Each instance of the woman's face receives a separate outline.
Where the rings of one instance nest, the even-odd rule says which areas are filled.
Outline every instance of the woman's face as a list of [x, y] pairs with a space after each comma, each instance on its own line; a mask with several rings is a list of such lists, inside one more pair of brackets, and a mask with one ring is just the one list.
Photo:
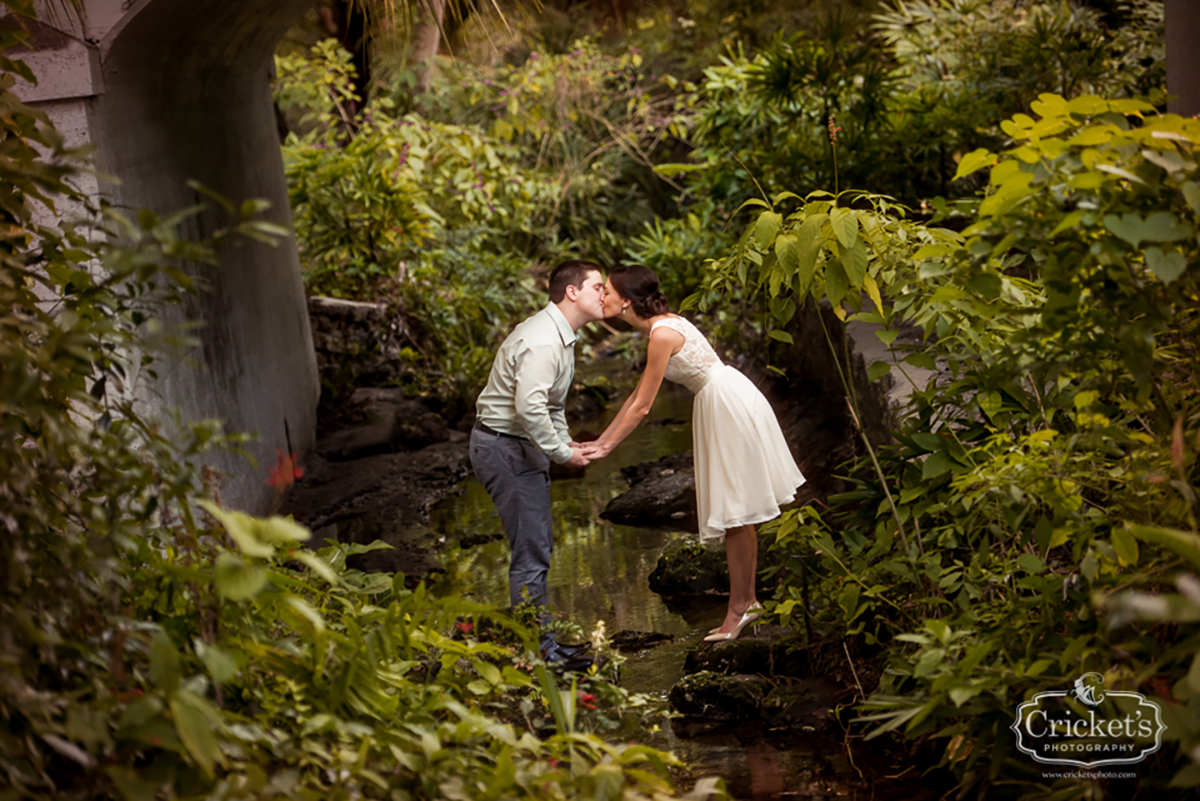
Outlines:
[[610, 278], [606, 282], [604, 290], [605, 294], [604, 301], [604, 317], [614, 317], [619, 316], [626, 301], [620, 297], [614, 287]]

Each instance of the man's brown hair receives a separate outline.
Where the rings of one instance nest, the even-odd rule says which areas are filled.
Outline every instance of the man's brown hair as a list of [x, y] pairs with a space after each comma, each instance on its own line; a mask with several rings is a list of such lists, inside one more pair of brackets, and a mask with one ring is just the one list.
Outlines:
[[566, 288], [571, 285], [581, 290], [589, 273], [594, 271], [603, 274], [602, 268], [596, 264], [582, 260], [568, 260], [557, 265], [551, 273], [549, 281], [549, 293], [550, 303], [560, 303], [565, 297]]

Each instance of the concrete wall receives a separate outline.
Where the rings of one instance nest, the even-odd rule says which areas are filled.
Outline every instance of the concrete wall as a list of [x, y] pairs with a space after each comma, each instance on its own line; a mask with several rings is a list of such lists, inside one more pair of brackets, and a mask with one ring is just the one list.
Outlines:
[[[101, 183], [96, 189], [108, 200], [132, 212], [144, 206], [165, 214], [202, 200], [185, 182], [193, 178], [237, 203], [248, 198], [266, 198], [273, 206], [266, 218], [290, 226], [290, 213], [269, 87], [274, 47], [283, 32], [314, 0], [86, 0], [84, 21], [58, 19], [52, 25], [68, 33], [55, 39], [53, 30], [39, 29], [34, 53], [23, 56], [39, 76], [39, 85], [19, 90], [26, 100], [41, 105], [75, 142], [91, 141], [97, 168], [120, 179], [119, 185]], [[295, 244], [288, 240], [277, 248], [244, 241], [223, 249], [219, 267], [194, 267], [209, 289], [180, 307], [165, 307], [163, 318], [174, 323], [200, 321], [199, 346], [156, 366], [159, 376], [149, 396], [156, 403], [180, 408], [188, 419], [220, 417], [229, 431], [257, 432], [261, 439], [248, 448], [260, 462], [256, 471], [239, 457], [217, 456], [210, 463], [230, 475], [220, 491], [224, 504], [260, 512], [269, 508], [274, 490], [265, 485], [266, 470], [278, 450], [308, 451], [313, 446], [319, 383]], [[188, 236], [208, 236], [231, 221], [217, 208], [188, 222]]]

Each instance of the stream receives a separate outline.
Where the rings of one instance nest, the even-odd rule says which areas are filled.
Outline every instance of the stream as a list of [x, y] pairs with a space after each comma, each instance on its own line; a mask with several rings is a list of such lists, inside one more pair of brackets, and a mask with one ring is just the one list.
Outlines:
[[[608, 501], [628, 489], [619, 469], [691, 449], [691, 393], [666, 384], [651, 413], [641, 427], [608, 458], [589, 466], [583, 478], [552, 480], [551, 488], [556, 545], [548, 578], [551, 606], [581, 627], [583, 639], [602, 621], [609, 636], [625, 629], [671, 635], [674, 640], [630, 655], [621, 669], [620, 682], [624, 689], [663, 698], [684, 674], [684, 657], [710, 628], [722, 622], [726, 596], [693, 596], [669, 600], [650, 590], [647, 579], [665, 545], [683, 532], [616, 525], [598, 518]], [[917, 799], [937, 797], [920, 784], [919, 771], [857, 741], [851, 759], [840, 735], [797, 729], [770, 730], [759, 720], [735, 726], [674, 718], [654, 732], [643, 732], [646, 743], [673, 752], [686, 763], [689, 778], [720, 775], [733, 798], [753, 800], [837, 797], [855, 799]], [[464, 480], [461, 494], [443, 500], [430, 510], [430, 528], [445, 535], [448, 543], [487, 540], [484, 544], [447, 549], [437, 590], [504, 607], [508, 605], [508, 547], [489, 495], [474, 478]], [[580, 427], [600, 432], [604, 419]]]

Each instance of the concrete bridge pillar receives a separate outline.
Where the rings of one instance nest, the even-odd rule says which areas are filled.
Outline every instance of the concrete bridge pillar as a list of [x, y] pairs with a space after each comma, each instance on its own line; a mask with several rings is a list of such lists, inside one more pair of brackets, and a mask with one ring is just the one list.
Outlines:
[[[119, 185], [100, 182], [84, 188], [131, 212], [144, 207], [164, 214], [196, 204], [201, 198], [185, 184], [192, 178], [237, 203], [250, 198], [264, 198], [273, 204], [265, 217], [290, 228], [290, 213], [269, 86], [275, 45], [284, 32], [315, 0], [84, 0], [82, 16], [68, 19], [46, 13], [32, 26], [31, 52], [20, 54], [39, 78], [38, 86], [17, 87], [24, 100], [44, 109], [73, 144], [92, 143], [96, 168], [119, 179]], [[248, 447], [260, 463], [254, 472], [241, 457], [215, 456], [213, 466], [231, 475], [221, 490], [225, 504], [258, 512], [268, 509], [275, 491], [265, 485], [266, 469], [279, 450], [307, 451], [313, 446], [319, 383], [295, 243], [290, 240], [275, 248], [245, 241], [223, 249], [219, 267], [194, 266], [209, 288], [180, 307], [166, 307], [162, 316], [169, 322], [201, 321], [198, 347], [157, 366], [159, 377], [149, 389], [151, 402], [180, 408], [188, 419], [221, 418], [229, 431], [255, 431], [261, 439]], [[189, 236], [206, 236], [230, 222], [217, 208], [189, 221]]]

